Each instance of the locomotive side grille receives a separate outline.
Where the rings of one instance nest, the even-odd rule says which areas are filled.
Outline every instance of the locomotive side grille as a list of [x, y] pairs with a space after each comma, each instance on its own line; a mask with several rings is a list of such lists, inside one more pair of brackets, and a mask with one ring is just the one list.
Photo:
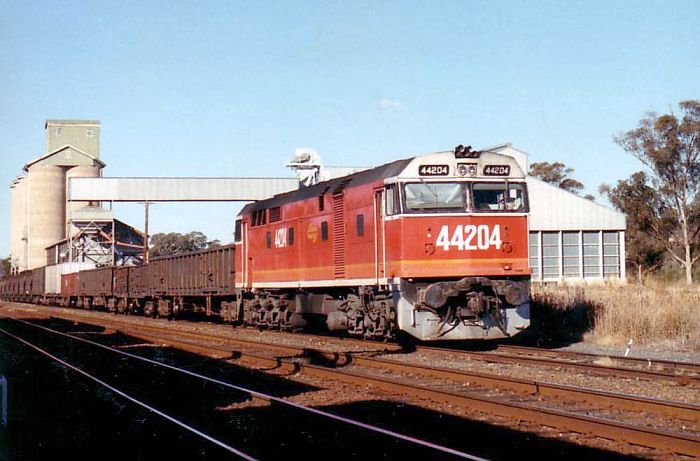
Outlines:
[[344, 209], [344, 198], [343, 194], [333, 195], [333, 245], [334, 267], [334, 278], [345, 278], [345, 232]]

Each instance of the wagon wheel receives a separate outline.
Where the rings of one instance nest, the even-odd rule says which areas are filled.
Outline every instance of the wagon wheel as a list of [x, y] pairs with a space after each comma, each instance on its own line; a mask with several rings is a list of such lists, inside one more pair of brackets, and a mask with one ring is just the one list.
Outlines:
[[155, 307], [153, 301], [149, 301], [145, 303], [143, 311], [145, 317], [154, 317], [155, 315]]

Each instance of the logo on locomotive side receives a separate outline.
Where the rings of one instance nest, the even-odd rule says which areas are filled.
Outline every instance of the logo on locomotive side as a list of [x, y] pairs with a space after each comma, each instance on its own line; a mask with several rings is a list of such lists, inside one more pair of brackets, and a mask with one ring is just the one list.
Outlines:
[[307, 237], [312, 243], [316, 243], [318, 236], [319, 231], [318, 227], [314, 224], [313, 223], [309, 225], [307, 232]]
[[286, 247], [287, 239], [287, 229], [285, 228], [281, 228], [276, 230], [275, 237], [275, 241], [274, 243], [276, 248], [281, 248]]
[[444, 250], [448, 252], [452, 246], [458, 250], [487, 250], [491, 248], [500, 249], [502, 244], [500, 225], [495, 225], [492, 229], [487, 225], [458, 225], [451, 231], [449, 225], [443, 225], [438, 235], [435, 243], [436, 247], [440, 247]]

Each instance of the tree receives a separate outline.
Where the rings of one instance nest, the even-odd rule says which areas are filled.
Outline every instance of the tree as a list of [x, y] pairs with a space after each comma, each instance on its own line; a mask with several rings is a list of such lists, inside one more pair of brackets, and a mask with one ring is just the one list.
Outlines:
[[655, 113], [650, 113], [640, 121], [638, 127], [615, 138], [616, 143], [644, 164], [648, 169], [652, 187], [656, 190], [664, 208], [664, 214], [655, 221], [654, 232], [664, 242], [664, 246], [669, 255], [685, 268], [686, 284], [692, 284], [693, 266], [700, 257], [700, 193], [700, 101], [690, 100], [679, 103], [681, 114], [680, 118], [673, 113], [659, 115]]
[[[537, 178], [543, 181], [556, 186], [567, 191], [580, 195], [580, 192], [584, 189], [584, 185], [579, 181], [568, 176], [574, 172], [574, 168], [568, 168], [565, 164], [558, 162], [552, 163], [544, 162], [530, 164], [529, 175]], [[586, 195], [585, 198], [592, 200], [594, 196]]]
[[613, 188], [606, 184], [601, 185], [599, 192], [607, 197], [612, 205], [627, 216], [626, 245], [626, 260], [636, 268], [639, 284], [643, 283], [644, 276], [657, 269], [663, 264], [665, 249], [658, 236], [656, 229], [661, 223], [658, 218], [666, 213], [665, 207], [656, 190], [649, 185], [647, 175], [643, 172], [637, 172], [628, 179], [618, 181], [617, 186]]
[[151, 237], [150, 248], [150, 252], [151, 256], [163, 256], [218, 247], [222, 245], [219, 240], [208, 241], [206, 235], [201, 232], [193, 231], [186, 234], [174, 233], [159, 233], [155, 234]]

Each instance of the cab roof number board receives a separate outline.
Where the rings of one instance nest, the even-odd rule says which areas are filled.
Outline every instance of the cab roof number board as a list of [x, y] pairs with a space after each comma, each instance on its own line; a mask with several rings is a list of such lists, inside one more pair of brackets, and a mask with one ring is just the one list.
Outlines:
[[419, 176], [447, 176], [449, 173], [449, 165], [420, 165], [418, 170]]
[[506, 176], [510, 175], [510, 165], [486, 165], [483, 170], [483, 176]]

